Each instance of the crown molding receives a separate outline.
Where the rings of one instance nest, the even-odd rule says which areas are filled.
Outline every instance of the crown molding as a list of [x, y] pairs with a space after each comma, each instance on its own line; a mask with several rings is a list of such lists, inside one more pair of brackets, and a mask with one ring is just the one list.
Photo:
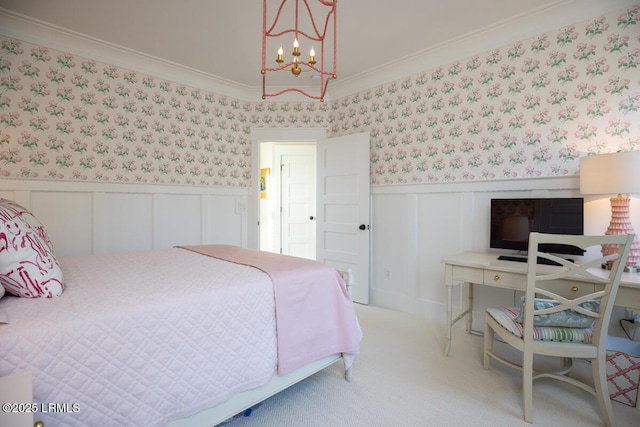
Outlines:
[[[467, 34], [357, 75], [332, 82], [327, 92], [326, 101], [334, 100], [443, 65], [522, 40], [597, 16], [637, 4], [637, 0], [561, 0], [556, 3]], [[0, 8], [0, 32], [4, 35], [65, 52], [194, 87], [221, 95], [252, 102], [260, 101], [262, 97], [262, 86], [247, 86], [168, 61], [87, 36], [76, 32]], [[310, 99], [298, 93], [286, 93], [279, 96], [277, 101], [309, 101]]]
[[0, 33], [4, 35], [90, 59], [107, 64], [151, 75], [163, 79], [213, 92], [225, 96], [247, 100], [252, 88], [247, 86], [149, 55], [145, 54], [94, 38], [4, 9], [0, 8]]
[[[0, 33], [13, 38], [95, 60], [107, 64], [151, 75], [163, 79], [245, 101], [262, 101], [262, 86], [247, 86], [162, 59], [136, 51], [79, 33], [5, 9], [0, 8]], [[308, 101], [311, 99], [297, 92], [281, 94], [277, 101]], [[276, 87], [270, 89], [275, 92], [285, 89]], [[301, 89], [313, 91], [314, 87], [310, 86]]]
[[592, 18], [638, 4], [637, 0], [563, 0], [549, 6], [539, 8], [531, 12], [523, 14], [445, 42], [422, 51], [372, 69], [366, 72], [344, 79], [339, 79], [333, 83], [330, 89], [332, 99], [337, 99], [432, 69], [500, 47]]

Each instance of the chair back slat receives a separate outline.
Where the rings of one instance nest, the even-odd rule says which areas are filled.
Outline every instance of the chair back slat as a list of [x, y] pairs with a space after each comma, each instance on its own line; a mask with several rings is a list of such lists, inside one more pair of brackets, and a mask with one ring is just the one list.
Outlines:
[[582, 307], [581, 304], [592, 300], [596, 300], [600, 299], [606, 295], [606, 291], [600, 291], [592, 293], [572, 299], [566, 298], [560, 295], [541, 288], [536, 288], [536, 293], [539, 297], [541, 295], [549, 299], [554, 300], [559, 302], [559, 304], [555, 306], [547, 308], [536, 309], [534, 314], [539, 315], [550, 314], [563, 311], [569, 309], [573, 310], [581, 314], [596, 318], [599, 317], [599, 311], [595, 312]]

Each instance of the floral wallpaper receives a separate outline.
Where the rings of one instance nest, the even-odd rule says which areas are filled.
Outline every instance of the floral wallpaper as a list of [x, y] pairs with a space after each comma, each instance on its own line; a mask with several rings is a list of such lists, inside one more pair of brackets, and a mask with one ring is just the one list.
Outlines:
[[0, 35], [0, 177], [42, 179], [249, 187], [252, 179], [250, 129], [260, 127], [328, 127], [330, 137], [365, 131], [371, 132], [371, 181], [372, 185], [525, 178], [578, 174], [578, 158], [588, 154], [640, 149], [640, 5], [582, 22], [392, 82], [330, 102], [243, 101]]
[[578, 174], [579, 158], [587, 154], [640, 149], [640, 4], [633, 8], [593, 19], [427, 71], [333, 102], [328, 121], [333, 135], [369, 130], [371, 134], [371, 184], [391, 184], [508, 179]]

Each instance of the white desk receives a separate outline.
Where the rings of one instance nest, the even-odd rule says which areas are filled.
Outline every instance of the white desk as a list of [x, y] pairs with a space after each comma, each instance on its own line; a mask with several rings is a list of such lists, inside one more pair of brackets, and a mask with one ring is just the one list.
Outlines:
[[[471, 332], [473, 300], [473, 284], [483, 285], [513, 290], [525, 291], [527, 263], [497, 260], [499, 254], [486, 252], [464, 252], [441, 260], [445, 265], [445, 283], [447, 287], [447, 338], [444, 354], [448, 355], [451, 346], [452, 328], [457, 321], [467, 316], [467, 331]], [[624, 273], [622, 277], [616, 300], [616, 305], [640, 310], [640, 274], [632, 274]], [[583, 278], [579, 278], [575, 280], [562, 280], [557, 282], [559, 295], [567, 295], [578, 296], [594, 292], [597, 285]], [[468, 306], [457, 317], [453, 318], [453, 303], [452, 299], [453, 287], [462, 283], [466, 283], [468, 287]], [[538, 269], [543, 271], [547, 269], [551, 271], [559, 267], [544, 265], [539, 265]], [[607, 272], [594, 269], [593, 273], [605, 276]]]

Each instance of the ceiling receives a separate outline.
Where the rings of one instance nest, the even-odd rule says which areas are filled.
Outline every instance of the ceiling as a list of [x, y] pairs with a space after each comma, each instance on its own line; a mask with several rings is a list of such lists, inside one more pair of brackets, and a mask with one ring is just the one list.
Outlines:
[[[102, 41], [167, 61], [250, 88], [260, 86], [262, 12], [262, 1], [256, 0], [1, 0], [0, 7]], [[339, 79], [354, 79], [363, 74], [436, 47], [472, 35], [480, 35], [482, 31], [566, 2], [562, 0], [399, 0], [389, 1], [339, 0], [337, 14], [338, 24], [337, 71]], [[277, 4], [281, 0], [268, 0]], [[269, 62], [271, 53], [266, 53]]]

